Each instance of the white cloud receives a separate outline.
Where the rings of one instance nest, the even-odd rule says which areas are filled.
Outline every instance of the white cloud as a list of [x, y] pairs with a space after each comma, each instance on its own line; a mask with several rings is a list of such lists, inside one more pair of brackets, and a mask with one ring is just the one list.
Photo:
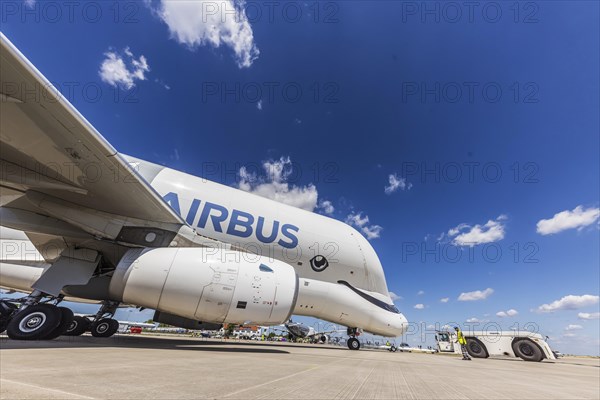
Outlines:
[[464, 292], [459, 295], [458, 300], [459, 301], [475, 301], [484, 300], [494, 293], [494, 291], [492, 288], [488, 288], [482, 291], [479, 290], [470, 292]]
[[600, 312], [595, 312], [597, 313], [578, 313], [578, 317], [579, 319], [588, 320], [600, 319]]
[[[471, 226], [465, 223], [462, 223], [455, 227], [448, 230], [447, 235], [451, 240], [451, 243], [458, 246], [470, 246], [470, 247], [481, 244], [496, 242], [503, 239], [505, 235], [505, 226], [503, 222], [508, 218], [504, 215], [501, 215], [494, 220], [490, 220], [483, 225], [476, 224], [478, 225]], [[446, 235], [442, 234], [438, 239], [439, 240], [443, 239]]]
[[510, 309], [506, 311], [500, 311], [495, 315], [501, 318], [508, 317], [512, 317], [517, 315], [518, 313], [518, 311], [514, 309]]
[[578, 336], [574, 333], [564, 333], [562, 336], [566, 338], [570, 338]]
[[163, 87], [164, 89], [169, 90], [171, 89], [170, 85], [166, 84], [163, 80], [157, 78], [153, 81]]
[[537, 226], [537, 233], [544, 235], [554, 234], [565, 230], [578, 228], [576, 229], [580, 230], [592, 224], [600, 218], [600, 208], [589, 208], [585, 209], [580, 204], [571, 211], [567, 210], [557, 213], [551, 218], [538, 221]]
[[403, 190], [410, 190], [412, 187], [412, 183], [407, 183], [406, 179], [399, 176], [395, 173], [388, 176], [389, 185], [384, 187], [384, 192], [389, 195], [397, 191], [398, 189]]
[[289, 157], [282, 157], [278, 160], [272, 160], [263, 162], [263, 168], [265, 175], [259, 177], [257, 174], [249, 172], [245, 167], [240, 168], [239, 173], [239, 180], [237, 187], [245, 191], [305, 210], [312, 211], [316, 208], [318, 200], [318, 193], [316, 187], [312, 184], [305, 186], [298, 186], [291, 184], [287, 181], [291, 173], [293, 172], [292, 163]]
[[378, 225], [369, 225], [369, 218], [366, 214], [363, 218], [362, 212], [356, 213], [353, 212], [347, 216], [345, 222], [350, 225], [355, 227], [363, 233], [368, 240], [379, 238], [383, 228]]
[[440, 301], [442, 303], [447, 303], [449, 302], [449, 298], [447, 297], [443, 298], [441, 298]]
[[239, 68], [248, 68], [258, 57], [260, 52], [254, 42], [253, 30], [245, 13], [243, 1], [224, 0], [217, 2], [210, 0], [180, 1], [174, 0], [161, 0], [158, 9], [153, 10], [168, 26], [171, 36], [179, 43], [192, 48], [209, 45], [218, 48], [223, 45], [233, 50]]
[[24, 0], [24, 3], [28, 8], [33, 9], [36, 3], [36, 0]]
[[390, 291], [389, 294], [390, 298], [394, 301], [397, 300], [401, 300], [402, 298], [403, 297], [396, 294], [395, 293]]
[[325, 200], [319, 201], [318, 208], [318, 209], [322, 211], [323, 213], [327, 215], [331, 215], [334, 213], [335, 209], [331, 201]]
[[377, 225], [369, 225], [371, 226], [366, 226], [361, 228], [362, 231], [367, 239], [370, 240], [375, 239], [380, 237], [381, 232], [383, 228], [381, 226]]
[[417, 295], [423, 295], [426, 293], [422, 290], [419, 290], [417, 293]]
[[569, 324], [565, 329], [566, 331], [581, 330], [584, 328], [580, 325], [574, 324]]
[[545, 313], [548, 312], [553, 312], [559, 310], [572, 310], [577, 309], [598, 303], [600, 299], [600, 296], [588, 295], [584, 295], [580, 296], [574, 295], [567, 295], [560, 299], [553, 302], [549, 304], [544, 304], [538, 307], [537, 311]]
[[475, 317], [473, 317], [468, 319], [464, 322], [471, 323], [480, 323], [487, 322], [487, 320], [481, 320]]
[[414, 309], [416, 309], [421, 310], [425, 308], [424, 304], [418, 303], [420, 304], [416, 304], [414, 307]]
[[150, 71], [146, 58], [142, 54], [137, 60], [129, 48], [125, 48], [122, 56], [115, 51], [109, 51], [105, 53], [105, 58], [100, 67], [99, 74], [103, 82], [115, 87], [121, 86], [127, 89], [134, 87], [136, 80], [146, 80], [145, 73]]
[[262, 110], [263, 108], [263, 101], [261, 100], [260, 99], [257, 103], [257, 108], [258, 110]]

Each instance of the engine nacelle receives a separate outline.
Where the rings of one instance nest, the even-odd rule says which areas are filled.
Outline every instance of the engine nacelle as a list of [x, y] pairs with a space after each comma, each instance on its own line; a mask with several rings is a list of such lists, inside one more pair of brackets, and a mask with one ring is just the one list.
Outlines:
[[168, 324], [169, 325], [186, 329], [199, 330], [206, 330], [215, 331], [220, 329], [224, 325], [215, 323], [209, 323], [179, 316], [158, 311], [156, 311], [153, 318], [153, 321], [160, 323]]
[[219, 323], [249, 323], [271, 325], [286, 322], [293, 311], [298, 294], [298, 278], [293, 267], [280, 261], [267, 259], [256, 255], [230, 251], [223, 251], [212, 248], [155, 248], [151, 249], [132, 249], [128, 251], [118, 265], [111, 280], [109, 291], [111, 298], [126, 303], [145, 307], [199, 321]]

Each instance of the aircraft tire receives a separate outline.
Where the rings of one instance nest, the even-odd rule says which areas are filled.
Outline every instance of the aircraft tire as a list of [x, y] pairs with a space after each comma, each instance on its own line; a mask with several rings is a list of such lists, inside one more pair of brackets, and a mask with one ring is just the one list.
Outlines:
[[92, 323], [90, 329], [92, 336], [97, 337], [101, 337], [105, 338], [114, 335], [118, 331], [119, 325], [118, 320], [108, 318], [104, 318], [99, 320]]
[[72, 322], [74, 317], [73, 312], [69, 309], [65, 307], [58, 307], [58, 309], [61, 313], [61, 320], [58, 326], [50, 333], [46, 336], [41, 339], [44, 340], [52, 340], [64, 334], [64, 332], [68, 329]]
[[38, 304], [29, 306], [23, 310], [19, 311], [9, 322], [7, 328], [7, 333], [10, 338], [16, 340], [39, 340], [44, 338], [56, 329], [61, 322], [62, 314], [58, 307], [48, 304]]
[[2, 333], [6, 330], [7, 326], [11, 319], [11, 317], [17, 308], [14, 304], [7, 301], [0, 301], [0, 333]]
[[351, 350], [359, 350], [360, 348], [360, 342], [355, 338], [349, 338], [347, 342], [348, 348]]
[[390, 352], [396, 352], [397, 350], [396, 346], [392, 345], [390, 348]]
[[485, 346], [480, 340], [473, 338], [467, 338], [467, 342], [466, 347], [467, 347], [467, 351], [471, 357], [476, 358], [488, 358], [489, 355]]
[[518, 339], [513, 344], [513, 349], [516, 355], [522, 359], [526, 361], [539, 362], [544, 358], [542, 351], [535, 343], [528, 339]]
[[89, 329], [91, 322], [87, 318], [80, 316], [74, 316], [71, 323], [63, 335], [68, 336], [80, 336]]

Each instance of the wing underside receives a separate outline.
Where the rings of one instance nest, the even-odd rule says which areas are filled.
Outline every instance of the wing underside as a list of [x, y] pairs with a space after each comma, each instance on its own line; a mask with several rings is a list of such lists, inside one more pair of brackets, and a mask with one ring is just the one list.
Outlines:
[[[2, 225], [26, 232], [38, 249], [51, 244], [63, 247], [82, 246], [100, 251], [110, 250], [117, 260], [120, 252], [132, 246], [159, 247], [167, 246], [188, 227], [185, 223], [135, 170], [10, 42], [4, 35], [0, 34], [0, 220]], [[42, 252], [47, 260], [54, 258]]]

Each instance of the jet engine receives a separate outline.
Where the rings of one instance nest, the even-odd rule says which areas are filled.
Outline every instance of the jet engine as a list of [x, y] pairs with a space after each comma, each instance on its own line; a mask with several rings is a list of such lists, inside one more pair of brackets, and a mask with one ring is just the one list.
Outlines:
[[225, 251], [212, 248], [148, 248], [129, 250], [119, 263], [114, 273], [109, 286], [110, 299], [145, 307], [199, 321], [217, 323], [251, 323], [268, 325], [279, 324], [287, 321], [294, 308], [298, 293], [298, 278], [293, 267], [285, 263], [252, 254], [233, 251]]

